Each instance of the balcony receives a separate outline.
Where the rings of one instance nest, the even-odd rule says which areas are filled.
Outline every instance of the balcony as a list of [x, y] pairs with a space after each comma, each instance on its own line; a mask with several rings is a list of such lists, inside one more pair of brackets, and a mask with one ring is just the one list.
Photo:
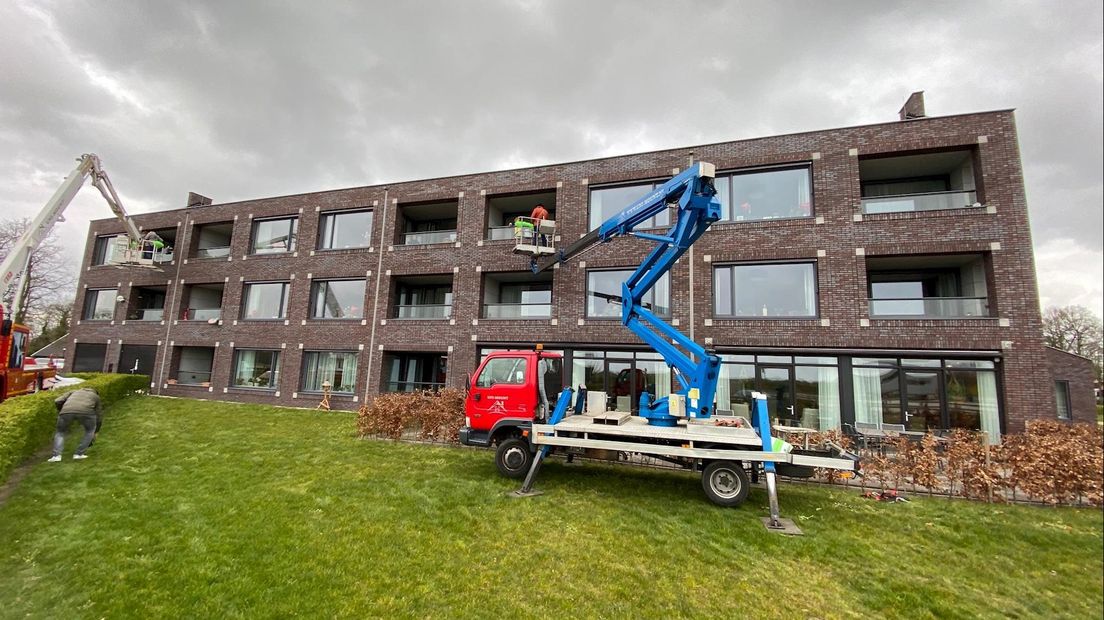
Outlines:
[[484, 274], [482, 316], [487, 319], [549, 319], [552, 315], [552, 292], [553, 278], [550, 272], [535, 274], [528, 272], [502, 272]]
[[186, 285], [184, 289], [183, 302], [184, 309], [181, 313], [181, 319], [187, 321], [196, 321], [217, 322], [221, 317], [221, 309], [224, 287], [222, 283], [202, 284]]
[[447, 356], [440, 353], [428, 352], [387, 352], [385, 356], [383, 368], [385, 373], [382, 389], [387, 392], [436, 391], [445, 387], [447, 378]]
[[451, 318], [453, 297], [451, 273], [441, 275], [409, 276], [396, 277], [393, 281], [393, 308], [392, 317], [396, 319], [424, 319], [435, 320]]
[[439, 230], [441, 231], [418, 232], [404, 233], [403, 240], [403, 245], [423, 245], [455, 242], [457, 238], [457, 230]]
[[215, 349], [211, 347], [177, 346], [174, 352], [174, 359], [176, 370], [172, 375], [176, 378], [169, 382], [185, 385], [198, 385], [209, 386], [211, 379]]
[[493, 319], [546, 319], [551, 317], [552, 309], [551, 303], [491, 303], [484, 305], [484, 318]]
[[194, 250], [192, 254], [193, 258], [225, 258], [230, 256], [233, 227], [233, 222], [219, 222], [199, 225], [195, 226], [194, 241]]
[[493, 196], [487, 198], [486, 208], [487, 218], [485, 239], [490, 241], [505, 240], [514, 240], [513, 220], [519, 216], [528, 217], [536, 205], [543, 205], [549, 212], [549, 220], [555, 220], [556, 190], [543, 190], [539, 191]]
[[514, 240], [514, 226], [494, 226], [487, 229], [487, 240]]
[[977, 201], [977, 192], [972, 191], [951, 191], [896, 195], [862, 199], [862, 209], [865, 214], [899, 212], [930, 211], [976, 207], [982, 206]]
[[925, 318], [944, 319], [988, 317], [992, 315], [988, 293], [986, 264], [989, 256], [980, 254], [962, 254], [958, 255], [925, 255], [868, 257], [866, 261], [869, 292], [868, 306], [869, 316], [875, 318], [921, 319]]
[[426, 245], [454, 243], [457, 239], [458, 200], [400, 204], [397, 214], [397, 228], [395, 241], [396, 245]]
[[863, 213], [868, 214], [903, 212], [924, 212], [981, 206], [976, 190], [974, 152], [971, 148], [940, 152], [889, 156], [873, 156], [860, 159], [859, 168]]
[[138, 312], [138, 316], [136, 320], [141, 321], [161, 321], [164, 317], [164, 308], [158, 308], [156, 309], [140, 309]]
[[190, 321], [209, 321], [221, 319], [221, 308], [186, 308], [183, 314], [183, 320]]
[[158, 322], [164, 319], [164, 311], [167, 287], [135, 287], [131, 290], [127, 313], [127, 321]]

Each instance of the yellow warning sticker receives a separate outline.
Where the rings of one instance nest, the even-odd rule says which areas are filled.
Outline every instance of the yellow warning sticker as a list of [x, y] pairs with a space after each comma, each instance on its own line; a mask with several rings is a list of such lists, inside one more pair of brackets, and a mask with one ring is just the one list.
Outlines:
[[700, 398], [700, 392], [699, 388], [691, 388], [687, 395], [689, 399], [696, 399]]

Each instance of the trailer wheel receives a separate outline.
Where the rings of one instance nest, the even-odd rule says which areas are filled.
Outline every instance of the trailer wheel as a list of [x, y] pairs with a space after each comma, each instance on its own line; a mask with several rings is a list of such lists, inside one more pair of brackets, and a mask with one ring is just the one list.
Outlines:
[[517, 438], [511, 438], [500, 442], [496, 451], [495, 462], [500, 474], [508, 478], [519, 479], [526, 475], [532, 463], [534, 456], [527, 441]]
[[718, 505], [728, 507], [738, 506], [744, 502], [749, 492], [750, 482], [747, 473], [738, 462], [730, 461], [713, 461], [705, 467], [702, 476], [702, 484], [705, 492], [710, 501]]

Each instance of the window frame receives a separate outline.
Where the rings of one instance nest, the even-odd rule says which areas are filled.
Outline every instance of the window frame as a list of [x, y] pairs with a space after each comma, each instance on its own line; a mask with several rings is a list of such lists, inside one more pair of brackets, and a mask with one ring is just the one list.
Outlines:
[[[784, 220], [804, 220], [816, 217], [815, 194], [813, 167], [812, 162], [803, 162], [724, 170], [716, 173], [715, 185], [723, 182], [727, 184], [728, 210], [729, 218], [725, 218], [725, 205], [721, 204], [722, 218], [716, 224], [742, 224], [758, 222], [768, 222]], [[807, 174], [809, 197], [809, 213], [804, 215], [736, 220], [734, 212], [732, 185], [732, 179], [738, 176], [745, 176], [757, 174], [789, 171], [804, 170]]]
[[[653, 177], [649, 179], [628, 180], [601, 184], [588, 187], [587, 202], [587, 231], [597, 230], [613, 214], [592, 225], [591, 221], [593, 213], [593, 191], [622, 188], [652, 184], [649, 191], [653, 191], [670, 179]], [[673, 225], [670, 209], [664, 210], [669, 220], [665, 223], [656, 223], [659, 213], [635, 227], [640, 230], [649, 230], [662, 229]], [[630, 203], [620, 208], [617, 212], [623, 211], [634, 203]], [[644, 224], [650, 222], [649, 226]]]
[[[374, 247], [372, 242], [375, 223], [374, 208], [357, 208], [355, 209], [337, 210], [320, 212], [318, 220], [318, 236], [316, 240], [316, 250], [321, 252], [364, 249]], [[361, 214], [368, 213], [370, 218], [366, 245], [343, 247], [333, 247], [332, 243], [337, 229], [337, 221], [340, 216]], [[327, 218], [333, 218], [334, 223], [327, 228]], [[324, 239], [328, 232], [329, 239]]]
[[[583, 300], [584, 306], [584, 317], [588, 320], [620, 320], [621, 315], [619, 311], [615, 316], [590, 315], [590, 277], [591, 273], [625, 271], [630, 275], [636, 271], [636, 267], [600, 267], [585, 269], [584, 294]], [[657, 305], [655, 300], [656, 290], [655, 285], [649, 293], [653, 296], [651, 303], [653, 307], [651, 311], [658, 317], [668, 319], [673, 316], [672, 298], [673, 294], [670, 273], [663, 275], [660, 279], [666, 279], [668, 299], [666, 301], [667, 313], [661, 313], [654, 310]]]
[[93, 249], [90, 266], [101, 266], [110, 265], [111, 261], [107, 259], [111, 253], [111, 248], [113, 241], [119, 236], [116, 234], [109, 234], [105, 235], [96, 235], [93, 244]]
[[[84, 301], [82, 308], [81, 321], [98, 321], [105, 322], [114, 320], [116, 305], [116, 298], [118, 295], [118, 288], [114, 288], [94, 289], [90, 288], [85, 291]], [[111, 292], [111, 316], [107, 318], [95, 318], [90, 315], [90, 309], [94, 313], [95, 306], [98, 305], [99, 295], [106, 292]]]
[[[819, 268], [818, 261], [814, 259], [798, 260], [766, 261], [732, 262], [713, 263], [712, 278], [711, 296], [712, 300], [712, 318], [722, 320], [766, 320], [770, 321], [787, 320], [814, 320], [820, 318], [819, 287]], [[813, 305], [812, 314], [806, 315], [784, 316], [740, 315], [735, 313], [737, 296], [735, 283], [735, 267], [773, 266], [785, 266], [787, 265], [810, 265], [813, 270], [812, 278], [813, 288], [812, 294]], [[719, 314], [717, 303], [717, 290], [718, 272], [722, 269], [731, 269], [731, 279], [729, 285], [732, 314]]]
[[[1056, 401], [1056, 413], [1058, 421], [1072, 421], [1073, 415], [1070, 388], [1070, 380], [1054, 379], [1054, 386]], [[1062, 415], [1063, 411], [1062, 403], [1058, 397], [1060, 388], [1065, 397], [1065, 416]]]
[[[246, 321], [280, 321], [288, 319], [288, 309], [290, 297], [290, 281], [257, 281], [255, 282], [245, 282], [243, 285], [240, 307], [239, 320]], [[283, 292], [281, 297], [280, 316], [274, 317], [250, 317], [246, 316], [249, 305], [249, 296], [254, 286], [261, 285], [271, 285], [278, 284], [283, 285]]]
[[[298, 226], [300, 217], [297, 215], [286, 215], [260, 218], [256, 218], [251, 221], [250, 227], [249, 256], [265, 256], [287, 254], [291, 254], [297, 251], [298, 245]], [[285, 220], [291, 222], [291, 228], [289, 232], [289, 241], [287, 249], [276, 251], [263, 251], [259, 252], [256, 246], [257, 240], [257, 228], [259, 224], [275, 222]]]
[[[337, 321], [358, 321], [365, 318], [365, 310], [364, 303], [367, 291], [367, 280], [364, 278], [323, 278], [311, 280], [309, 299], [308, 318], [312, 320]], [[327, 285], [334, 282], [359, 282], [363, 285], [359, 301], [360, 315], [355, 317], [349, 316], [336, 317], [318, 316], [316, 313], [319, 300], [316, 298], [323, 285]]]
[[[230, 378], [229, 387], [233, 389], [254, 390], [268, 392], [273, 392], [279, 389], [281, 353], [281, 349], [255, 348], [244, 347], [242, 348], [235, 348]], [[236, 384], [241, 356], [245, 352], [264, 352], [270, 354], [270, 370], [272, 378], [268, 386], [249, 386]]]
[[[318, 394], [323, 392], [321, 384], [315, 389], [306, 387], [306, 381], [309, 368], [308, 360], [311, 355], [328, 354], [339, 354], [351, 356], [354, 363], [354, 371], [351, 391], [338, 391], [335, 386], [331, 385], [331, 394], [335, 395], [350, 396], [356, 395], [357, 391], [357, 384], [358, 380], [357, 376], [360, 371], [359, 352], [354, 350], [312, 349], [314, 350], [304, 350], [302, 356], [299, 383], [299, 393]], [[326, 380], [323, 376], [319, 378], [324, 382]], [[342, 372], [345, 372], [344, 367]]]

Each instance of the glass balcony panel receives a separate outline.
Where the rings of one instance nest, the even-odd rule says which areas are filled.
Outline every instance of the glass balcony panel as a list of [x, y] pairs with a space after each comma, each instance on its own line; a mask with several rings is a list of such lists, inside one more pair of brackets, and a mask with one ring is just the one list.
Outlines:
[[442, 304], [438, 305], [401, 305], [397, 306], [397, 311], [396, 318], [403, 319], [442, 319], [449, 318], [451, 314], [451, 304]]
[[159, 321], [163, 319], [164, 309], [140, 309], [138, 312], [138, 320], [143, 321]]
[[187, 308], [185, 315], [184, 320], [189, 320], [204, 321], [214, 319], [218, 320], [221, 316], [221, 309], [219, 308], [208, 309], [192, 308]]
[[551, 304], [543, 303], [489, 303], [484, 305], [484, 317], [490, 319], [511, 319], [550, 318], [552, 309]]
[[492, 227], [488, 228], [488, 233], [487, 240], [510, 240], [514, 239], [514, 226], [503, 226], [501, 227]]
[[457, 233], [454, 229], [450, 231], [439, 231], [425, 232], [405, 233], [404, 245], [420, 245], [444, 243], [451, 243], [456, 241]]
[[977, 317], [989, 316], [988, 302], [986, 297], [931, 297], [927, 298], [893, 298], [869, 300], [869, 311], [871, 317], [946, 318]]
[[224, 258], [230, 255], [230, 246], [225, 246], [223, 247], [215, 247], [201, 248], [197, 249], [196, 258]]
[[403, 381], [393, 381], [386, 384], [386, 391], [391, 392], [437, 391], [445, 387], [445, 383], [431, 382]]
[[976, 191], [951, 191], [889, 196], [862, 198], [863, 212], [867, 214], [901, 212], [927, 211], [966, 208], [974, 206], [976, 202]]

